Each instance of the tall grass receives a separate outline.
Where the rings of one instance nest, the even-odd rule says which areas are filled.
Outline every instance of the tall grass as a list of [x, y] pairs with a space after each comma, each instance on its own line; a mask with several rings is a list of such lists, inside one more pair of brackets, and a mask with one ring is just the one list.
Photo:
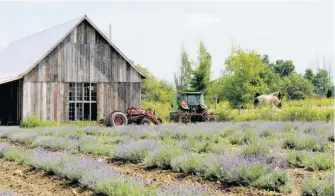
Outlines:
[[[227, 102], [221, 102], [215, 107], [213, 104], [209, 105], [209, 111], [214, 112], [218, 114], [213, 120], [220, 121], [231, 121], [235, 122], [248, 121], [309, 121], [307, 122], [316, 121], [330, 121], [334, 120], [334, 107], [309, 107], [305, 104], [304, 107], [300, 106], [298, 101], [290, 101], [287, 103], [284, 102], [283, 108], [280, 110], [274, 110], [268, 107], [259, 108], [255, 109], [251, 108], [238, 110], [239, 109], [232, 109]], [[158, 103], [150, 102], [142, 102], [142, 108], [150, 108], [156, 111], [156, 114], [165, 122], [169, 122], [169, 114], [172, 110], [169, 104]], [[326, 100], [322, 102], [328, 102]]]

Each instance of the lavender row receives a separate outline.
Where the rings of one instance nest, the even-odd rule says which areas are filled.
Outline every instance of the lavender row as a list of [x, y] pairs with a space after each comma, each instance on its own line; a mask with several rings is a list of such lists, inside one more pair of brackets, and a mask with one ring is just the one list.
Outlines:
[[40, 169], [52, 174], [65, 178], [75, 182], [79, 182], [81, 186], [92, 190], [97, 193], [114, 196], [125, 195], [186, 195], [210, 195], [209, 191], [204, 187], [198, 187], [186, 184], [182, 186], [176, 187], [171, 186], [161, 187], [146, 184], [138, 178], [123, 175], [116, 170], [107, 166], [106, 162], [98, 162], [92, 159], [90, 159], [84, 156], [70, 154], [66, 152], [50, 152], [39, 149], [25, 150], [21, 148], [12, 147], [4, 143], [0, 143], [0, 158], [3, 157], [10, 161], [23, 164], [29, 165], [37, 169]]
[[[278, 132], [270, 129], [266, 129], [259, 133], [255, 130], [251, 129], [249, 124], [240, 124], [245, 130], [238, 130], [228, 129], [219, 133], [218, 135], [213, 134], [203, 135], [196, 132], [192, 139], [179, 140], [183, 138], [182, 134], [172, 134], [174, 139], [171, 139], [170, 135], [161, 140], [157, 139], [147, 139], [131, 140], [127, 142], [121, 142], [118, 144], [104, 144], [95, 136], [86, 135], [74, 137], [75, 136], [65, 136], [61, 137], [53, 136], [45, 136], [32, 131], [22, 131], [14, 130], [0, 131], [0, 137], [23, 143], [35, 147], [41, 147], [59, 150], [59, 149], [74, 152], [95, 154], [96, 155], [104, 155], [115, 159], [119, 159], [136, 163], [149, 162], [144, 160], [153, 159], [155, 153], [161, 149], [168, 149], [173, 152], [174, 147], [179, 154], [196, 153], [204, 154], [208, 153], [223, 154], [233, 151], [242, 155], [255, 155], [262, 153], [273, 154], [273, 151], [287, 154], [286, 149], [292, 148], [301, 151], [302, 155], [304, 150], [311, 151], [325, 151], [326, 146], [332, 147], [332, 145], [327, 145], [327, 141], [323, 138], [315, 134], [316, 127], [310, 126], [306, 126], [303, 132], [297, 132], [298, 127], [293, 125], [289, 126], [282, 126]], [[162, 163], [157, 167], [170, 167], [170, 161], [166, 163]], [[165, 135], [174, 131], [166, 130], [160, 135]], [[333, 164], [331, 162], [326, 169], [331, 169]], [[292, 164], [290, 165], [300, 167], [298, 164]], [[280, 150], [277, 146], [280, 146], [284, 149]], [[323, 168], [314, 170], [325, 170]], [[307, 166], [311, 164], [303, 163]], [[316, 169], [318, 166], [314, 166]]]

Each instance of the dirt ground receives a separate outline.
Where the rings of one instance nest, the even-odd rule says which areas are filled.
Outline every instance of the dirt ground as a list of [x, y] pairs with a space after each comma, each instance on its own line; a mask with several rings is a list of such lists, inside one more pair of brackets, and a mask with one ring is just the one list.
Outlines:
[[18, 196], [80, 196], [85, 196], [94, 195], [91, 191], [83, 190], [77, 186], [72, 184], [65, 180], [54, 176], [48, 175], [41, 171], [37, 171], [28, 166], [18, 165], [12, 162], [7, 161], [3, 159], [0, 159], [0, 186], [5, 190], [13, 192]]

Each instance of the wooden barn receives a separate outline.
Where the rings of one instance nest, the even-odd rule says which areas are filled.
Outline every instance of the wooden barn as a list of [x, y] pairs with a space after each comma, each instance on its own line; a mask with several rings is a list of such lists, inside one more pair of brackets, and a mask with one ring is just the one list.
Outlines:
[[95, 26], [89, 18], [85, 15], [31, 36], [13, 42], [0, 53], [0, 118], [1, 124], [18, 124], [28, 116], [32, 115], [44, 120], [52, 120], [61, 123], [84, 120], [95, 120], [114, 110], [124, 111], [131, 106], [140, 107], [141, 99], [141, 80], [146, 78], [120, 50]]

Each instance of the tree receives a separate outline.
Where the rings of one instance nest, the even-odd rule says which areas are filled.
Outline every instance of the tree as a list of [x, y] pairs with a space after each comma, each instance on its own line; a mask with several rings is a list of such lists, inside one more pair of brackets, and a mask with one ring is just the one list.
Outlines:
[[138, 65], [135, 66], [142, 72], [147, 75], [148, 79], [143, 80], [141, 89], [142, 95], [143, 98], [148, 101], [163, 102], [167, 103], [171, 100], [175, 93], [175, 88], [174, 90], [173, 85], [163, 80], [160, 80], [152, 75], [148, 70], [148, 69]]
[[313, 81], [315, 76], [314, 75], [313, 70], [311, 68], [307, 68], [305, 71], [304, 78], [305, 78], [310, 81], [312, 82]]
[[266, 64], [270, 65], [270, 60], [268, 55], [266, 54], [262, 56], [262, 62]]
[[288, 99], [293, 100], [305, 99], [307, 97], [312, 95], [313, 93], [313, 87], [309, 80], [306, 79], [301, 75], [297, 73], [293, 73], [288, 76], [289, 77], [284, 77], [280, 85], [280, 92], [282, 92]]
[[191, 77], [192, 71], [191, 63], [188, 56], [187, 52], [182, 47], [181, 58], [181, 64], [179, 72], [180, 70], [180, 75], [178, 76], [175, 74], [174, 76], [176, 89], [181, 91], [185, 91], [190, 88]]
[[318, 69], [318, 71], [314, 78], [312, 82], [313, 82], [314, 88], [315, 93], [321, 97], [326, 96], [327, 91], [330, 87], [331, 85], [331, 81], [327, 71], [323, 69]]
[[200, 46], [198, 60], [197, 64], [198, 63], [193, 72], [191, 80], [191, 87], [196, 91], [202, 91], [206, 94], [208, 93], [208, 89], [210, 85], [211, 69], [211, 59], [212, 59], [210, 54], [207, 50], [203, 42], [200, 42]]
[[292, 73], [294, 72], [295, 67], [292, 61], [290, 60], [285, 61], [281, 60], [277, 60], [275, 65], [273, 67], [274, 72], [280, 76], [280, 77], [284, 77], [288, 76]]
[[264, 76], [268, 70], [268, 65], [264, 63], [262, 59], [258, 53], [254, 51], [244, 51], [239, 48], [234, 48], [231, 55], [227, 58], [225, 62], [226, 74], [220, 81], [223, 87], [221, 94], [222, 97], [226, 98], [229, 102], [231, 106], [235, 107], [240, 104], [250, 104], [253, 100], [255, 93], [261, 93], [268, 92], [268, 87], [264, 80]]
[[266, 69], [264, 71], [260, 76], [265, 82], [267, 84], [269, 91], [269, 92], [273, 92], [278, 91], [279, 87], [279, 84], [281, 80], [280, 76], [273, 71], [274, 63], [270, 63], [270, 61], [269, 56], [265, 54], [261, 57], [264, 64], [268, 65]]

